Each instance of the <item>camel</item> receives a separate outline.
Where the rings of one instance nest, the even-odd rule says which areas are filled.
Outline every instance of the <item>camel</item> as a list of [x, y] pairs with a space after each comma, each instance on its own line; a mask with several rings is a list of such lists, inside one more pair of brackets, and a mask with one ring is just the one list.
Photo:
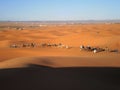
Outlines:
[[30, 47], [31, 45], [31, 47], [35, 47], [35, 43], [31, 43]]
[[80, 47], [80, 50], [86, 49], [85, 48], [82, 44]]
[[10, 44], [10, 48], [17, 48], [19, 47], [15, 44], [11, 45]]

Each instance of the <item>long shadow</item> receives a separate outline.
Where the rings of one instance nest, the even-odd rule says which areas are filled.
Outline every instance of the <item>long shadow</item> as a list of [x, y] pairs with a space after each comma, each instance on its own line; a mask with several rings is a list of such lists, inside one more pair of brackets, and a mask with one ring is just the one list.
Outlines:
[[30, 67], [26, 68], [7, 69], [0, 70], [0, 90], [49, 90], [75, 90], [77, 89], [82, 90], [120, 90], [120, 68], [112, 68], [88, 67], [70, 68], [58, 68], [56, 69], [43, 66], [34, 65], [30, 65], [28, 66]]

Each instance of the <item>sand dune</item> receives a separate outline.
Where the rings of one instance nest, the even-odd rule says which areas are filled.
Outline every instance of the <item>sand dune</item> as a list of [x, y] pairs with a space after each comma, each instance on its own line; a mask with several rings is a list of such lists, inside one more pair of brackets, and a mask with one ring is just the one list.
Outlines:
[[[97, 58], [102, 57], [101, 62], [103, 61], [109, 56], [113, 57], [113, 59], [117, 60], [120, 56], [120, 54], [118, 53], [113, 53], [103, 52], [95, 54], [94, 54], [90, 52], [80, 51], [79, 46], [82, 45], [88, 45], [96, 47], [100, 47], [104, 48], [107, 47], [112, 50], [115, 49], [120, 50], [120, 33], [119, 28], [120, 30], [120, 24], [87, 24], [81, 25], [77, 24], [79, 25], [64, 25], [60, 26], [50, 25], [42, 27], [32, 27], [32, 28], [27, 26], [24, 30], [17, 30], [14, 28], [9, 29], [0, 31], [0, 62], [8, 61], [15, 58], [28, 57], [43, 57], [41, 56], [54, 57], [58, 56], [61, 57], [71, 57], [69, 56], [76, 57], [99, 57]], [[61, 43], [68, 46], [72, 47], [71, 49], [55, 48], [38, 48], [40, 47], [32, 48], [18, 48], [14, 49], [9, 47], [11, 43], [17, 43], [19, 42], [30, 43], [34, 43], [38, 44], [43, 43], [49, 43], [56, 44]], [[13, 25], [11, 24], [10, 24], [11, 26]]]
[[[23, 27], [26, 29], [20, 30], [13, 28], [16, 24], [12, 23], [8, 24], [3, 23], [1, 26], [8, 26], [0, 31], [0, 89], [3, 90], [49, 90], [77, 90], [75, 89], [84, 90], [120, 90], [120, 51], [120, 24], [86, 24], [66, 25], [46, 25], [42, 27], [40, 26], [32, 26], [28, 24]], [[110, 51], [111, 50], [117, 50], [117, 52], [111, 52], [105, 51], [94, 54], [93, 52], [89, 51], [80, 50], [79, 45], [85, 45], [85, 46], [89, 45], [93, 47], [97, 47], [104, 48], [108, 47]], [[10, 48], [10, 44], [11, 45], [23, 43], [34, 43], [37, 45], [34, 47], [28, 47]], [[38, 46], [42, 43], [53, 44], [57, 44], [62, 43], [62, 45], [68, 46], [72, 48], [50, 47], [42, 47]], [[17, 24], [20, 28], [21, 25]], [[9, 25], [12, 28], [8, 28]]]

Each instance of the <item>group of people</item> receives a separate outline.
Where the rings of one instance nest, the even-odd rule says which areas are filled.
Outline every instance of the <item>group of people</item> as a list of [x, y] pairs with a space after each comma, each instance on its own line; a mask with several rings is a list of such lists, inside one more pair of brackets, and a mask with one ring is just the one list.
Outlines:
[[114, 49], [116, 50], [111, 50], [107, 47], [103, 48], [96, 47], [92, 47], [88, 45], [88, 46], [81, 45], [80, 48], [80, 50], [91, 51], [94, 53], [102, 52], [103, 51], [114, 52], [118, 52], [118, 50]]

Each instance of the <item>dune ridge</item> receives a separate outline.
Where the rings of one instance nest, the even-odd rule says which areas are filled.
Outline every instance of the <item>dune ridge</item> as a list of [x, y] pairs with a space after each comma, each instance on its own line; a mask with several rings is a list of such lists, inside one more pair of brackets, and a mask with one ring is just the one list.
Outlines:
[[19, 68], [26, 67], [30, 64], [40, 65], [47, 66], [54, 68], [69, 67], [120, 67], [120, 62], [118, 58], [115, 59], [114, 57], [69, 57], [71, 56], [67, 57], [69, 56], [65, 57], [66, 56], [62, 57], [58, 56], [57, 57], [53, 57], [47, 56], [49, 57], [25, 57], [13, 59], [4, 61], [0, 63], [0, 69], [7, 68]]

